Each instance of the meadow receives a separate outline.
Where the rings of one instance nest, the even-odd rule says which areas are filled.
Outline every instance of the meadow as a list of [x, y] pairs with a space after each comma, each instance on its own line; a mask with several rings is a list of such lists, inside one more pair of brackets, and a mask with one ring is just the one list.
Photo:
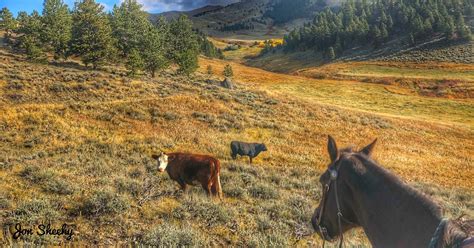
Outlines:
[[[313, 73], [315, 69], [306, 69], [296, 75], [273, 73], [264, 70], [235, 63], [231, 63], [236, 79], [254, 86], [259, 89], [266, 89], [275, 94], [286, 95], [290, 94], [313, 103], [322, 103], [355, 111], [362, 111], [398, 118], [418, 120], [425, 120], [432, 122], [457, 125], [472, 129], [474, 117], [472, 111], [474, 107], [472, 99], [453, 99], [437, 97], [425, 97], [403, 86], [378, 83], [367, 83], [353, 79], [341, 79], [331, 78], [315, 79]], [[205, 69], [209, 65], [219, 70], [223, 68], [222, 62], [218, 60], [201, 59]], [[472, 82], [465, 82], [466, 87], [472, 88]], [[349, 64], [344, 68], [355, 68]], [[318, 71], [331, 72], [323, 68]]]
[[[74, 225], [73, 243], [92, 245], [136, 244], [178, 246], [228, 246], [267, 247], [281, 246], [316, 247], [322, 243], [310, 226], [309, 220], [321, 197], [321, 188], [317, 180], [330, 161], [325, 148], [328, 134], [334, 135], [340, 146], [353, 144], [360, 148], [377, 137], [379, 141], [374, 154], [376, 160], [410, 184], [431, 196], [441, 205], [447, 217], [456, 217], [465, 213], [473, 217], [474, 201], [473, 183], [474, 115], [472, 99], [454, 99], [423, 96], [399, 86], [360, 82], [355, 80], [316, 79], [308, 76], [272, 73], [229, 61], [201, 58], [199, 71], [191, 77], [177, 76], [172, 68], [153, 78], [144, 75], [129, 79], [122, 67], [110, 66], [100, 71], [86, 70], [78, 64], [36, 64], [28, 62], [23, 57], [2, 49], [0, 53], [0, 214], [0, 245], [11, 245], [11, 227], [19, 222], [31, 225], [47, 222], [57, 226], [66, 223]], [[159, 174], [151, 155], [163, 151], [184, 151], [213, 155], [222, 161], [223, 201], [209, 201], [199, 187], [195, 187], [185, 196], [166, 174]], [[255, 164], [249, 166], [247, 159], [230, 160], [230, 140], [265, 142], [269, 150], [255, 159]], [[229, 90], [219, 86], [223, 68], [228, 62], [233, 66], [236, 89]], [[19, 242], [61, 245], [70, 242], [62, 238], [26, 236]], [[353, 230], [346, 237], [346, 245], [367, 247], [369, 243], [360, 230]], [[207, 65], [212, 67], [213, 75], [207, 75]]]

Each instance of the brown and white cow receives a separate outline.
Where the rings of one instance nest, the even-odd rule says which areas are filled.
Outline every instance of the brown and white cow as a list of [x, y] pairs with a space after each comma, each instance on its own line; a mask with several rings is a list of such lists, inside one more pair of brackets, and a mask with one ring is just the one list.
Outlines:
[[209, 196], [213, 195], [222, 198], [222, 190], [220, 180], [220, 161], [208, 155], [201, 155], [185, 153], [162, 153], [159, 155], [152, 155], [152, 158], [156, 159], [158, 163], [158, 170], [161, 172], [167, 171], [171, 179], [177, 181], [185, 193], [187, 190], [187, 186], [192, 185], [196, 182], [200, 183]]

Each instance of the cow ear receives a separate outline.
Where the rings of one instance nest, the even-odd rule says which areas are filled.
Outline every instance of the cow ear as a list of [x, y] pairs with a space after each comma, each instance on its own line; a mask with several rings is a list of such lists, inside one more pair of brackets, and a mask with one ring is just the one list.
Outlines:
[[361, 150], [360, 153], [362, 153], [368, 156], [371, 156], [373, 150], [377, 141], [377, 137], [373, 142], [368, 145]]
[[152, 158], [156, 160], [157, 158], [158, 160], [159, 156], [155, 154], [154, 155], [153, 153]]
[[332, 163], [333, 162], [339, 157], [339, 152], [335, 141], [329, 134], [328, 137], [328, 142], [327, 146], [328, 152]]

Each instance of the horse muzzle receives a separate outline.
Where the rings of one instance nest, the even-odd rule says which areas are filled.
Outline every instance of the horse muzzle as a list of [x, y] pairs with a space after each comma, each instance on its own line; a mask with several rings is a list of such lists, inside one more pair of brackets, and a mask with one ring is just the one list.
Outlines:
[[312, 218], [312, 225], [315, 231], [318, 235], [319, 236], [326, 241], [331, 241], [335, 239], [329, 235], [326, 227], [325, 227], [319, 223], [318, 222], [318, 216]]
[[336, 238], [331, 237], [328, 233], [326, 228], [322, 226], [318, 226], [318, 229], [316, 229], [316, 233], [323, 239], [326, 241], [332, 241]]

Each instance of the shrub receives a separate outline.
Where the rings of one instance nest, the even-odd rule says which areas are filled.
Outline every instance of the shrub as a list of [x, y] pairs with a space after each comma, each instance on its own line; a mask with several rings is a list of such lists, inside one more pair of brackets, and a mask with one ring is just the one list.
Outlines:
[[279, 192], [275, 189], [266, 185], [262, 184], [257, 184], [248, 189], [249, 192], [251, 196], [255, 198], [266, 199], [274, 199], [279, 198]]
[[13, 165], [8, 161], [3, 161], [5, 162], [0, 161], [0, 170], [8, 170], [12, 169]]
[[205, 113], [199, 112], [195, 112], [191, 115], [195, 118], [200, 121], [204, 122], [211, 123], [215, 122], [215, 117], [213, 115]]
[[130, 205], [123, 197], [113, 192], [104, 190], [99, 190], [94, 192], [88, 197], [80, 205], [78, 210], [84, 214], [90, 216], [96, 216], [105, 214], [105, 215], [109, 214], [113, 215], [114, 214], [119, 214], [124, 212], [129, 209]]
[[261, 172], [261, 169], [249, 165], [236, 163], [234, 162], [230, 162], [232, 163], [228, 166], [228, 170], [232, 172], [245, 172], [253, 175], [257, 177], [259, 176], [259, 172]]
[[208, 65], [207, 68], [207, 73], [208, 75], [212, 75], [213, 73], [213, 69], [211, 65]]
[[223, 205], [217, 204], [213, 202], [209, 202], [207, 197], [198, 197], [198, 200], [185, 200], [181, 206], [174, 209], [171, 214], [174, 217], [180, 219], [186, 219], [190, 217], [193, 218], [197, 218], [206, 222], [208, 226], [212, 226], [218, 224], [225, 224], [232, 219], [233, 213], [228, 211]]
[[246, 192], [242, 187], [231, 185], [229, 185], [223, 189], [225, 196], [233, 197], [238, 198], [244, 198], [246, 194]]
[[138, 182], [135, 180], [128, 179], [122, 178], [120, 178], [115, 180], [115, 184], [118, 191], [122, 193], [126, 192], [130, 194], [135, 197], [139, 196], [142, 192], [142, 185]]
[[141, 170], [142, 169], [136, 168], [134, 169], [129, 172], [129, 176], [132, 178], [139, 178], [143, 175], [143, 171]]
[[273, 232], [271, 233], [258, 233], [255, 235], [249, 235], [246, 246], [251, 247], [289, 247], [290, 245], [287, 238], [285, 238], [285, 235], [278, 233]]
[[241, 172], [241, 178], [243, 182], [247, 185], [249, 184], [253, 184], [255, 181], [255, 177], [251, 174], [243, 172], [242, 174]]
[[202, 236], [198, 233], [192, 228], [187, 225], [183, 226], [177, 226], [173, 224], [167, 224], [169, 223], [157, 226], [143, 237], [143, 245], [147, 246], [160, 247], [203, 247], [206, 243]]
[[48, 86], [49, 91], [56, 93], [63, 92], [64, 92], [68, 89], [67, 88], [64, 84], [59, 82], [55, 82]]
[[10, 220], [15, 223], [27, 222], [31, 223], [32, 222], [41, 221], [45, 222], [46, 221], [57, 221], [58, 213], [57, 209], [51, 204], [49, 200], [45, 199], [33, 199], [29, 201], [21, 203], [12, 213]]
[[32, 182], [33, 183], [39, 183], [47, 180], [53, 177], [54, 175], [52, 171], [48, 170], [41, 170], [38, 166], [34, 166], [28, 165], [19, 173], [20, 176]]
[[297, 220], [301, 221], [306, 222], [310, 221], [311, 215], [310, 203], [304, 198], [300, 196], [292, 196], [287, 202], [287, 204], [290, 208], [293, 215]]
[[233, 70], [231, 65], [230, 64], [226, 64], [228, 65], [225, 65], [224, 69], [223, 74], [225, 77], [233, 77]]
[[265, 203], [263, 207], [265, 212], [267, 213], [271, 220], [274, 220], [278, 222], [284, 222], [290, 220], [292, 216], [291, 211], [289, 206], [285, 204], [283, 204], [279, 201], [274, 201], [270, 203]]
[[263, 232], [271, 229], [272, 228], [272, 224], [270, 219], [269, 219], [267, 215], [262, 215], [258, 216], [256, 221], [258, 230], [261, 232]]
[[147, 116], [146, 113], [135, 107], [127, 105], [122, 105], [117, 108], [118, 111], [123, 114], [127, 117], [131, 119], [138, 120], [146, 120]]
[[8, 198], [7, 200], [7, 197], [0, 195], [0, 210], [5, 209], [7, 209], [11, 207], [11, 203], [10, 202]]
[[75, 187], [65, 180], [61, 178], [57, 178], [53, 177], [43, 183], [41, 187], [44, 191], [63, 195], [73, 194], [75, 190]]

